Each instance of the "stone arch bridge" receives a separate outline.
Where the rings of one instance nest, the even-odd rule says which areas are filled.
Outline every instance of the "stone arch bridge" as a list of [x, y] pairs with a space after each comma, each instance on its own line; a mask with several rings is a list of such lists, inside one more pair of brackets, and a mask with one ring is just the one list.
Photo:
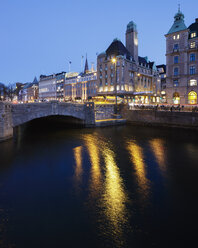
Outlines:
[[56, 101], [52, 101], [54, 102], [36, 103], [18, 104], [14, 104], [6, 102], [0, 102], [0, 140], [4, 140], [9, 138], [13, 136], [13, 128], [35, 119], [51, 116], [68, 116], [80, 119], [85, 126], [95, 126], [95, 116], [94, 103], [77, 104], [77, 103], [63, 103]]

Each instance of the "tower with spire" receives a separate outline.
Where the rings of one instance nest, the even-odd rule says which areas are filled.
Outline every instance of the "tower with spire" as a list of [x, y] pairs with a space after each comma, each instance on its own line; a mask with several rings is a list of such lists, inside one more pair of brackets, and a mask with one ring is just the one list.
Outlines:
[[166, 39], [166, 70], [167, 74], [166, 83], [166, 87], [167, 103], [172, 104], [197, 104], [198, 86], [198, 78], [197, 74], [198, 70], [198, 64], [197, 60], [198, 54], [197, 50], [198, 46], [198, 21], [196, 18], [195, 23], [191, 24], [188, 28], [185, 24], [184, 15], [181, 11], [180, 4], [178, 7], [178, 11], [175, 15], [173, 24], [167, 34], [165, 35]]
[[87, 56], [86, 54], [86, 58], [84, 70], [84, 74], [85, 74], [89, 73], [89, 69], [88, 64]]

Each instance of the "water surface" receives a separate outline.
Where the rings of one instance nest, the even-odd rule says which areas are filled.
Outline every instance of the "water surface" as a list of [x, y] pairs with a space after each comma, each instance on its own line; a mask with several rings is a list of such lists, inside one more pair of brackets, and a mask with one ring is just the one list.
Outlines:
[[19, 128], [14, 139], [0, 144], [0, 247], [5, 248], [66, 247], [151, 247], [191, 247], [193, 241], [197, 241], [198, 197], [198, 148], [197, 133], [189, 130], [125, 126], [96, 129], [85, 129], [68, 127], [64, 129], [56, 128], [47, 130], [37, 125], [36, 129], [31, 127], [25, 131]]

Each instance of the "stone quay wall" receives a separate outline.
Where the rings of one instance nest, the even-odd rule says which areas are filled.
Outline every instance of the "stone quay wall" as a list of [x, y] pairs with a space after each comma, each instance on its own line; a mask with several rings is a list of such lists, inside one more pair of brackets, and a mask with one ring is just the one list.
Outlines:
[[13, 130], [12, 113], [12, 104], [8, 103], [0, 102], [0, 141], [6, 139], [7, 139], [13, 136]]
[[95, 104], [95, 119], [97, 120], [110, 119], [114, 118], [111, 116], [114, 114], [114, 110], [115, 106], [114, 104]]
[[122, 115], [124, 119], [125, 117], [128, 123], [147, 125], [168, 126], [179, 127], [183, 127], [195, 129], [198, 129], [198, 113], [196, 112], [188, 112], [166, 111], [146, 110], [126, 110], [126, 109], [122, 111]]

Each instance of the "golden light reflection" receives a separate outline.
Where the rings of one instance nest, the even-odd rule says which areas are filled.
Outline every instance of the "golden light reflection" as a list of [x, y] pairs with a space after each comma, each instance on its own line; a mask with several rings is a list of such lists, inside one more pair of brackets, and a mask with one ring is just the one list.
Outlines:
[[104, 188], [103, 203], [105, 211], [105, 215], [109, 221], [110, 223], [111, 231], [115, 234], [113, 235], [117, 235], [117, 238], [121, 237], [124, 231], [123, 226], [127, 221], [126, 204], [127, 200], [127, 196], [126, 192], [124, 188], [123, 181], [120, 175], [120, 172], [115, 160], [115, 155], [112, 148], [111, 150], [110, 148], [110, 144], [108, 143], [103, 143], [99, 146], [101, 147], [101, 152], [104, 159], [105, 167], [105, 183]]
[[143, 195], [148, 195], [149, 187], [149, 181], [146, 177], [146, 173], [144, 159], [143, 152], [142, 148], [133, 141], [131, 141], [128, 143], [128, 147], [127, 147], [129, 151], [131, 160], [134, 165], [134, 169], [135, 169], [138, 182], [139, 186], [141, 190], [141, 193], [143, 193]]
[[149, 142], [151, 147], [152, 151], [154, 154], [156, 158], [156, 160], [161, 170], [164, 171], [166, 170], [165, 155], [165, 148], [164, 141], [160, 139], [154, 139]]
[[78, 146], [80, 147], [77, 147], [73, 149], [74, 153], [75, 165], [76, 163], [75, 170], [75, 180], [80, 183], [82, 178], [82, 146]]
[[90, 190], [92, 194], [96, 194], [99, 190], [101, 185], [101, 177], [100, 162], [99, 149], [99, 145], [97, 141], [97, 137], [91, 134], [87, 134], [83, 136], [84, 141], [87, 148], [90, 159], [91, 165], [91, 173], [90, 186]]

